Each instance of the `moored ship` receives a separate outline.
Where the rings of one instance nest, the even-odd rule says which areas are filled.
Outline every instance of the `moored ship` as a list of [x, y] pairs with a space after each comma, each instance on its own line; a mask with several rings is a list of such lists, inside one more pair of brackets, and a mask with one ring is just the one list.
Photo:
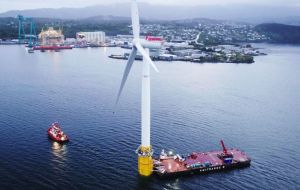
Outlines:
[[251, 158], [244, 153], [244, 152], [240, 150], [235, 148], [229, 149], [226, 148], [223, 141], [221, 139], [221, 144], [224, 150], [205, 152], [194, 152], [191, 154], [185, 156], [176, 154], [172, 151], [166, 152], [163, 150], [158, 158], [154, 160], [154, 173], [158, 174], [161, 177], [167, 177], [174, 176], [191, 174], [200, 173], [206, 173], [219, 171], [246, 167], [250, 166]]
[[43, 51], [50, 50], [58, 51], [64, 49], [72, 49], [73, 47], [69, 45], [65, 45], [64, 41], [64, 37], [63, 33], [61, 29], [56, 30], [52, 27], [50, 27], [46, 30], [42, 29], [41, 33], [38, 35], [39, 39], [39, 46], [34, 46], [33, 49], [35, 50], [39, 50]]

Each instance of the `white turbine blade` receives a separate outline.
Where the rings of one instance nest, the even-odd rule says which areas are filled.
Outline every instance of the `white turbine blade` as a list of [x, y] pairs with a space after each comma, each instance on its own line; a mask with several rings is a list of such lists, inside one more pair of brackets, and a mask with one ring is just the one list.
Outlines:
[[153, 68], [156, 72], [160, 72], [159, 71], [154, 63], [151, 59], [149, 55], [141, 45], [138, 41], [136, 44], [135, 42], [135, 46], [138, 50], [143, 56], [143, 58], [147, 60], [148, 62]]
[[[132, 66], [135, 59], [137, 52], [137, 50], [134, 46], [130, 55], [124, 72], [122, 80], [119, 91], [117, 97], [115, 105], [115, 107], [116, 109], [116, 107], [118, 103], [123, 90], [124, 86], [126, 82]], [[114, 110], [115, 113], [115, 109]]]
[[132, 24], [133, 34], [134, 38], [139, 38], [140, 36], [140, 27], [139, 12], [137, 2], [136, 0], [132, 0], [131, 10], [131, 14]]

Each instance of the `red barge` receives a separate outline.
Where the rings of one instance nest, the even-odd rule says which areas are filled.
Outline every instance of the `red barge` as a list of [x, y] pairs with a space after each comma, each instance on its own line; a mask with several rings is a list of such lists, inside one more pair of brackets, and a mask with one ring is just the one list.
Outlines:
[[47, 132], [50, 139], [52, 139], [52, 140], [60, 143], [67, 142], [69, 141], [69, 137], [65, 134], [64, 133], [61, 128], [58, 122], [53, 123], [48, 129]]
[[246, 167], [250, 166], [251, 158], [244, 153], [244, 152], [239, 150], [235, 148], [229, 149], [226, 148], [222, 140], [221, 143], [223, 150], [218, 151], [202, 152], [204, 153], [198, 152], [194, 152], [186, 156], [182, 156], [171, 151], [167, 152], [162, 151], [160, 157], [154, 160], [154, 172], [161, 177], [166, 177], [198, 173], [206, 173], [219, 171]]
[[71, 49], [74, 47], [70, 46], [62, 46], [48, 45], [44, 45], [42, 46], [34, 46], [33, 49], [36, 50], [58, 50], [67, 49]]

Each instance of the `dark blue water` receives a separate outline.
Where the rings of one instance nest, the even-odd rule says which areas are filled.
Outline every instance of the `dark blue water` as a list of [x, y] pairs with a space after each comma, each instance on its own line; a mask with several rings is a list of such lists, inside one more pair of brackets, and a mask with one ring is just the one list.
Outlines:
[[[206, 151], [220, 149], [219, 140], [224, 139], [228, 147], [235, 147], [245, 150], [252, 158], [252, 167], [226, 172], [163, 180], [153, 177], [144, 180], [137, 175], [137, 158], [134, 150], [140, 145], [140, 117], [141, 61], [135, 64], [127, 84], [116, 115], [112, 114], [115, 99], [125, 65], [124, 61], [108, 59], [108, 55], [125, 51], [117, 48], [77, 49], [66, 51], [28, 54], [22, 46], [0, 46], [0, 189], [118, 189], [300, 189], [300, 81], [300, 46], [288, 46], [259, 45], [267, 48], [269, 55], [255, 58], [256, 63], [250, 65], [224, 64], [197, 64], [182, 62], [157, 62], [160, 73], [152, 73], [152, 143], [157, 155], [163, 147], [173, 149], [180, 153], [188, 153], [194, 151]], [[53, 121], [60, 121], [65, 132], [71, 137], [71, 142], [62, 146], [48, 140], [46, 130]]]

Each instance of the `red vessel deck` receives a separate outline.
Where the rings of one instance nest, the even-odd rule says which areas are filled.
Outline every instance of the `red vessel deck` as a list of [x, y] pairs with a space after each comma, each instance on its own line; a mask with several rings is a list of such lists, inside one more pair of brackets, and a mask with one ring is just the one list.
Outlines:
[[32, 48], [35, 50], [55, 50], [68, 49], [72, 49], [72, 46], [36, 46]]
[[251, 159], [243, 152], [235, 148], [227, 150], [225, 147], [226, 154], [224, 150], [217, 151], [213, 151], [202, 153], [201, 152], [197, 153], [193, 153], [185, 157], [179, 155], [167, 154], [163, 152], [162, 153], [159, 158], [155, 160], [154, 172], [161, 176], [166, 176], [182, 174], [204, 173], [223, 170], [250, 166]]

